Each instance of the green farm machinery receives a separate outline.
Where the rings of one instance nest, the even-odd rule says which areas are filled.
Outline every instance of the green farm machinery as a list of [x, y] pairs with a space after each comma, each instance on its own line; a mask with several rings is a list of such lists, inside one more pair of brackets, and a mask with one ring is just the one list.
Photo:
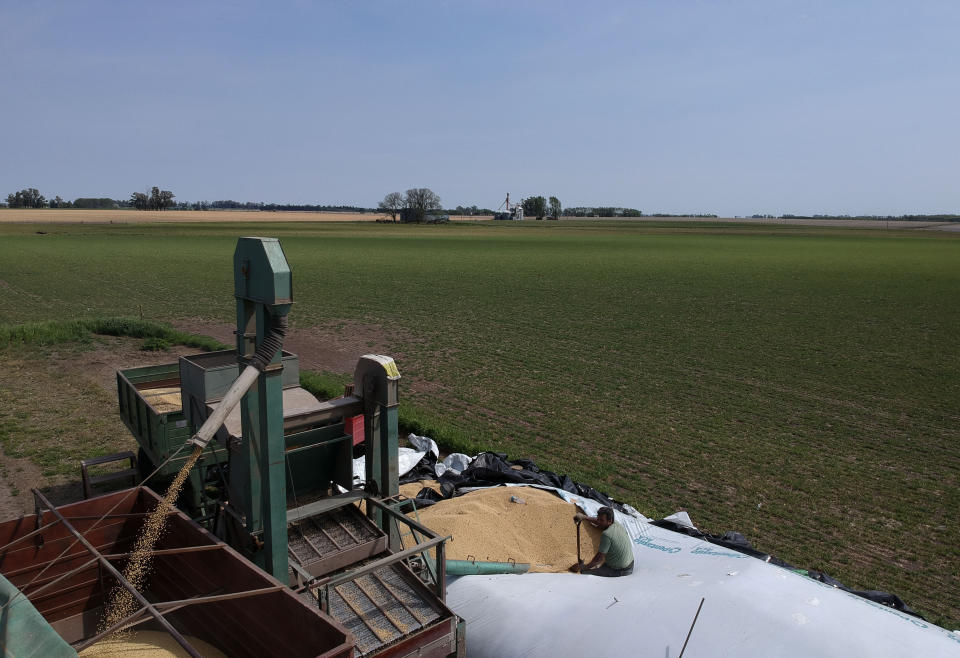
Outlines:
[[[351, 391], [336, 399], [321, 401], [299, 386], [299, 358], [281, 349], [293, 300], [290, 270], [279, 241], [269, 238], [240, 238], [233, 257], [237, 317], [235, 349], [180, 357], [178, 363], [126, 369], [116, 373], [120, 416], [139, 444], [139, 468], [146, 485], [161, 491], [194, 453], [200, 453], [178, 502], [181, 517], [198, 532], [217, 540], [258, 567], [270, 580], [285, 584], [298, 600], [345, 633], [355, 656], [464, 656], [464, 624], [445, 604], [445, 537], [440, 537], [408, 516], [412, 504], [398, 494], [398, 394], [400, 374], [392, 357], [365, 354], [357, 361]], [[362, 417], [364, 465], [362, 489], [354, 485], [355, 438], [350, 433]], [[189, 547], [164, 550], [187, 551], [202, 572], [203, 553]], [[88, 615], [96, 608], [92, 599], [73, 603]], [[92, 511], [108, 507], [95, 498], [85, 502]], [[188, 581], [181, 597], [187, 601], [191, 589]], [[70, 637], [82, 637], [74, 621]], [[45, 503], [48, 513], [68, 518]], [[138, 517], [135, 507], [123, 517]]]
[[[150, 481], [155, 490], [164, 490], [190, 456], [183, 448], [209, 414], [208, 407], [217, 405], [240, 373], [235, 350], [224, 350], [181, 357], [179, 362], [125, 369], [117, 372], [118, 404], [121, 418], [138, 442], [137, 466], [143, 479], [161, 465]], [[225, 442], [213, 442], [208, 447], [201, 462], [192, 470], [178, 502], [179, 506], [201, 524], [207, 525], [212, 521], [218, 502], [224, 498], [223, 477], [229, 454]], [[299, 365], [297, 356], [284, 351], [281, 358], [283, 369], [281, 377], [285, 398], [292, 396], [303, 404], [315, 399], [299, 387]], [[237, 425], [234, 429], [240, 436], [240, 429]]]

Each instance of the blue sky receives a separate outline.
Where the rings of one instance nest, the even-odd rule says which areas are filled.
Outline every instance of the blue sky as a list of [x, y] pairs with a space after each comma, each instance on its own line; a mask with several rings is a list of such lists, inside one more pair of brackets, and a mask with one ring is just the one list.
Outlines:
[[246, 2], [48, 1], [0, 0], [0, 194], [35, 186], [48, 197], [108, 196], [120, 199], [156, 184], [186, 201], [223, 199], [372, 206], [388, 192], [430, 186], [447, 205], [497, 206], [504, 196], [557, 195], [565, 205], [616, 205], [652, 212], [901, 214], [915, 212], [960, 212], [960, 4], [952, 0], [814, 2], [797, 0], [613, 2]]

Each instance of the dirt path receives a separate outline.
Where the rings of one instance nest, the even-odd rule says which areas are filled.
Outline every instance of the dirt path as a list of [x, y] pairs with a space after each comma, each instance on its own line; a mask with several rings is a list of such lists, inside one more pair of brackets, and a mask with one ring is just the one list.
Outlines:
[[29, 489], [43, 480], [40, 470], [27, 459], [19, 459], [0, 454], [0, 520], [15, 518], [33, 512], [33, 499]]
[[[305, 370], [326, 371], [337, 373], [352, 373], [360, 355], [372, 353], [385, 353], [399, 360], [404, 356], [394, 348], [401, 336], [400, 332], [375, 325], [370, 325], [353, 322], [343, 322], [334, 327], [314, 327], [290, 330], [284, 341], [283, 349], [298, 355], [300, 367]], [[233, 345], [235, 340], [234, 333], [235, 326], [231, 324], [217, 323], [196, 319], [190, 319], [173, 322], [176, 329], [190, 333], [210, 336], [228, 345]]]
[[[74, 452], [87, 457], [92, 453], [75, 443], [92, 444], [91, 435], [106, 435], [106, 445], [115, 445], [117, 450], [133, 448], [132, 439], [120, 421], [116, 406], [116, 373], [119, 369], [173, 362], [180, 356], [198, 352], [195, 348], [176, 347], [167, 352], [146, 352], [139, 350], [142, 340], [98, 336], [93, 347], [76, 345], [0, 353], [0, 367], [5, 373], [4, 381], [0, 383], [0, 398], [19, 438], [58, 450], [64, 441], [72, 446]], [[336, 327], [297, 329], [290, 332], [283, 348], [300, 356], [301, 369], [351, 374], [359, 356], [367, 353], [387, 353], [401, 359], [394, 348], [399, 334], [378, 326], [339, 322]], [[0, 450], [0, 520], [33, 512], [32, 488], [41, 488], [57, 504], [82, 498], [79, 461], [71, 475], [46, 476], [41, 468], [26, 457], [15, 457]], [[195, 320], [176, 322], [176, 328], [191, 333], [209, 335], [226, 344], [234, 343], [233, 325]], [[86, 434], [75, 431], [82, 420], [76, 417], [80, 414], [99, 421], [94, 430], [86, 428]], [[99, 394], [82, 396], [82, 412], [70, 405], [84, 388], [93, 385]]]
[[[116, 403], [116, 373], [118, 369], [176, 361], [179, 355], [192, 353], [197, 350], [178, 347], [166, 352], [143, 352], [139, 348], [143, 340], [98, 336], [93, 349], [79, 349], [75, 346], [67, 346], [61, 349], [25, 350], [0, 354], [0, 367], [4, 372], [4, 380], [0, 386], [0, 394], [9, 426], [5, 431], [18, 434], [17, 441], [35, 442], [54, 450], [62, 443], [87, 442], [91, 434], [128, 449], [131, 443], [129, 434], [119, 419]], [[30, 458], [13, 456], [0, 449], [0, 519], [13, 518], [33, 511], [34, 503], [31, 488], [42, 488], [55, 504], [77, 500], [82, 497], [79, 460], [72, 475], [47, 476]], [[82, 410], [87, 417], [106, 421], [89, 428], [83, 419], [78, 419], [63, 401], [92, 386], [102, 390], [97, 396], [83, 396], [84, 403], [95, 407]], [[84, 454], [83, 446], [72, 445], [73, 450]]]

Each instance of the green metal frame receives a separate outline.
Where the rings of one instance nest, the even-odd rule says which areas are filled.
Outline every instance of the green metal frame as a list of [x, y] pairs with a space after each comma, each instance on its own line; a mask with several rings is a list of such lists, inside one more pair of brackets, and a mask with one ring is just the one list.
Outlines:
[[[281, 356], [279, 350], [269, 365], [241, 401], [242, 440], [238, 459], [231, 463], [231, 494], [239, 499], [237, 506], [246, 520], [247, 532], [262, 533], [263, 548], [252, 556], [256, 564], [282, 582], [288, 583], [286, 508], [286, 460], [283, 428], [282, 375]], [[239, 364], [244, 367], [270, 331], [272, 317], [286, 315], [292, 303], [292, 280], [289, 267], [278, 240], [271, 238], [239, 238], [234, 255], [235, 296], [237, 301], [237, 320], [236, 341]]]
[[[154, 410], [140, 392], [137, 385], [152, 384], [151, 388], [164, 383], [174, 385], [180, 383], [180, 370], [178, 362], [158, 365], [126, 369], [116, 372], [119, 411], [122, 420], [134, 437], [140, 449], [141, 472], [150, 473], [156, 465], [164, 464], [147, 484], [156, 490], [163, 490], [190, 456], [186, 450], [170, 461], [166, 461], [170, 455], [177, 453], [196, 429], [189, 420], [184, 409], [160, 413]], [[191, 472], [181, 502], [192, 517], [201, 518], [211, 513], [215, 502], [207, 497], [204, 488], [208, 470], [227, 462], [229, 453], [223, 446], [211, 444], [205, 451], [202, 458]], [[147, 463], [143, 463], [143, 455], [148, 459]]]
[[[398, 451], [398, 394], [400, 374], [392, 357], [377, 355], [365, 355], [358, 361], [354, 376], [354, 389], [364, 402], [365, 467], [366, 490], [373, 495], [386, 499], [399, 494]], [[395, 517], [383, 514], [379, 506], [367, 506], [367, 515], [387, 534], [392, 550], [398, 550], [401, 543]]]

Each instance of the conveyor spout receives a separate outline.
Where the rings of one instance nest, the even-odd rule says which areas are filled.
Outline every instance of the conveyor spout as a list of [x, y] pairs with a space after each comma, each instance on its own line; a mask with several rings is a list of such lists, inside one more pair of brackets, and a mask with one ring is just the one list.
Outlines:
[[254, 365], [248, 365], [236, 380], [215, 410], [206, 420], [194, 436], [190, 438], [189, 442], [204, 449], [216, 433], [224, 423], [228, 415], [237, 405], [253, 384], [257, 381], [260, 372]]

